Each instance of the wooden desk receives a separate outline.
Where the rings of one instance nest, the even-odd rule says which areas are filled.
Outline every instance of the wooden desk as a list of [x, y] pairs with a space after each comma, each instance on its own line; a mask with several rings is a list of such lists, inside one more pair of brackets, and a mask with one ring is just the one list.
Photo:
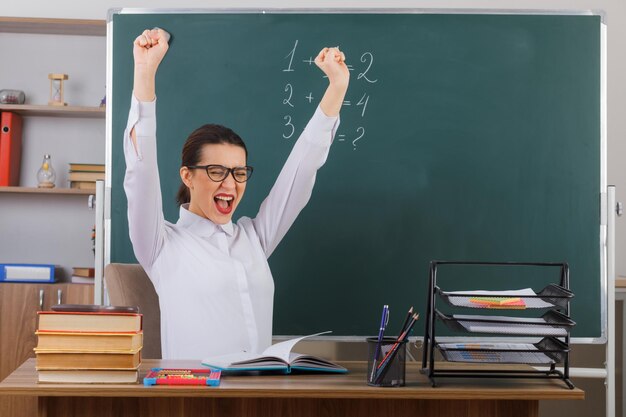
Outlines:
[[[400, 388], [379, 388], [367, 386], [365, 382], [366, 364], [362, 362], [342, 362], [351, 372], [343, 375], [233, 376], [223, 377], [220, 387], [205, 387], [122, 385], [84, 385], [38, 384], [34, 359], [29, 359], [0, 384], [0, 395], [39, 396], [39, 415], [47, 417], [94, 416], [144, 416], [148, 417], [171, 416], [266, 416], [270, 417], [293, 416], [311, 417], [328, 416], [375, 416], [379, 417], [428, 416], [498, 416], [515, 417], [538, 416], [538, 400], [584, 399], [584, 391], [567, 389], [562, 382], [543, 380], [442, 380], [439, 387], [431, 388], [426, 378], [419, 373], [417, 363], [410, 363], [407, 368], [407, 386]], [[198, 362], [183, 361], [145, 360], [141, 367], [140, 378], [152, 367], [198, 367]]]

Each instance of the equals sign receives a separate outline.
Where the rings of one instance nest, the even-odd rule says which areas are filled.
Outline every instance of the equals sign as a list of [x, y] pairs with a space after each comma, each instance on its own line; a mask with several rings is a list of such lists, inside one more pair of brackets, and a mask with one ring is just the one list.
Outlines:
[[345, 136], [347, 135], [343, 134], [338, 134], [337, 137], [338, 137], [338, 141], [345, 141]]
[[343, 105], [350, 106], [351, 104], [351, 102], [346, 100], [343, 102]]
[[349, 70], [349, 71], [353, 71], [354, 70], [352, 65], [348, 64], [347, 67]]

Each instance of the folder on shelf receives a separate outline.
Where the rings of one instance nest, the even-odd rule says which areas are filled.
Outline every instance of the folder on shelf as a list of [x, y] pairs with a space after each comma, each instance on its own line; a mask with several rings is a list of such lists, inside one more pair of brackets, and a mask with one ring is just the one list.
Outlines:
[[38, 282], [42, 283], [55, 281], [55, 266], [46, 264], [0, 264], [0, 282]]
[[10, 112], [2, 112], [0, 115], [0, 186], [15, 186], [19, 185], [20, 164], [21, 158], [22, 134], [22, 119], [20, 115]]

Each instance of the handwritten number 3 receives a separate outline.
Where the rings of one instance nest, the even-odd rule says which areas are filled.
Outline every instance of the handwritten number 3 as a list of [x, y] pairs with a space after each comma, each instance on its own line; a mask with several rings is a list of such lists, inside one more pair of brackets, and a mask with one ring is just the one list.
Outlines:
[[379, 80], [371, 80], [366, 77], [366, 73], [368, 72], [371, 67], [373, 63], [373, 56], [370, 52], [366, 52], [361, 56], [360, 61], [364, 63], [368, 61], [367, 60], [366, 56], [369, 56], [370, 61], [368, 66], [364, 72], [359, 74], [357, 78], [358, 79], [364, 78], [367, 82], [371, 83], [375, 83]]
[[286, 121], [285, 126], [289, 126], [291, 128], [291, 132], [287, 135], [283, 134], [283, 138], [288, 139], [292, 137], [295, 131], [295, 127], [294, 126], [291, 122], [292, 119], [291, 118], [289, 115], [285, 115], [287, 116], [284, 116], [284, 120]]

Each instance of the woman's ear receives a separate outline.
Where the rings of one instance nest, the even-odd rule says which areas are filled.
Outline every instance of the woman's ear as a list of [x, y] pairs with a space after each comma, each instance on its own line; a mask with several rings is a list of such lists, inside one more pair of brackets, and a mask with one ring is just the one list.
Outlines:
[[182, 182], [189, 188], [192, 189], [193, 187], [191, 179], [192, 177], [192, 171], [188, 168], [186, 166], [182, 166], [179, 171]]

